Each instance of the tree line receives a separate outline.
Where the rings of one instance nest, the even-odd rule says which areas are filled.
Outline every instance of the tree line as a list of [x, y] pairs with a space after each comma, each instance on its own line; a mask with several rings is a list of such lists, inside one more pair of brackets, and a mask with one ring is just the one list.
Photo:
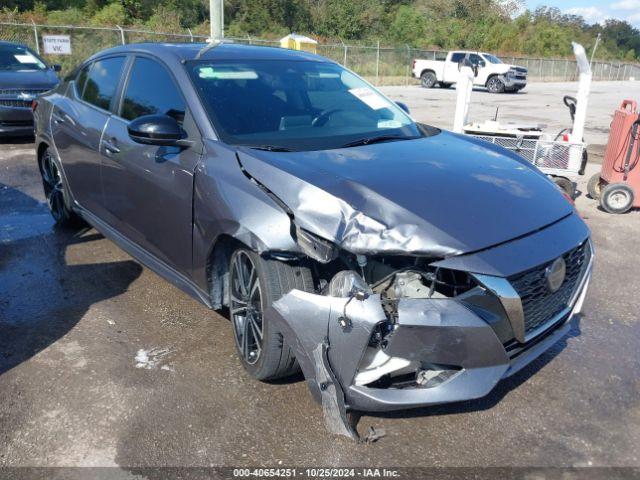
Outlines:
[[[523, 0], [225, 0], [225, 29], [227, 36], [253, 36], [273, 39], [291, 32], [307, 34], [325, 42], [337, 42], [371, 44], [379, 41], [384, 45], [408, 45], [419, 48], [438, 49], [464, 48], [491, 51], [499, 54], [571, 57], [571, 40], [581, 42], [588, 50], [593, 47], [597, 34], [602, 35], [596, 58], [636, 61], [640, 58], [640, 31], [624, 20], [608, 20], [603, 24], [588, 24], [582, 16], [564, 14], [557, 8], [542, 6], [532, 10], [525, 9]], [[207, 34], [208, 30], [208, 0], [4, 0], [0, 20], [70, 25], [128, 26], [172, 33], [183, 32], [188, 27], [195, 33]]]

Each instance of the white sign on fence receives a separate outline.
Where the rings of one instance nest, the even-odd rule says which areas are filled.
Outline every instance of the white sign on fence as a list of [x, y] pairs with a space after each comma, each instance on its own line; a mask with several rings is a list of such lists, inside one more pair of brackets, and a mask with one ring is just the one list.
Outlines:
[[63, 55], [71, 55], [71, 41], [69, 35], [43, 35], [44, 54]]

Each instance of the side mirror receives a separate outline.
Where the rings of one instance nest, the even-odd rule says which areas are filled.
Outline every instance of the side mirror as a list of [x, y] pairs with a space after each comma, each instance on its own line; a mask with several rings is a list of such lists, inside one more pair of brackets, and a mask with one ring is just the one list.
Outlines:
[[60, 72], [62, 68], [61, 65], [57, 64], [53, 64], [52, 66], [51, 64], [51, 69], [56, 72]]
[[410, 114], [410, 112], [409, 108], [405, 103], [397, 101], [398, 102], [395, 102], [398, 107], [399, 107], [408, 114]]
[[128, 133], [131, 139], [138, 143], [150, 145], [164, 146], [177, 145], [185, 137], [185, 133], [176, 120], [172, 117], [165, 115], [144, 115], [131, 121], [128, 126]]

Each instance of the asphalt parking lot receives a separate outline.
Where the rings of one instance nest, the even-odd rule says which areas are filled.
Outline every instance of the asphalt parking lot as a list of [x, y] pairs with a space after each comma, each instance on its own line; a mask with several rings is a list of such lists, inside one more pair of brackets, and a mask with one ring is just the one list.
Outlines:
[[[387, 436], [372, 445], [361, 445], [326, 433], [321, 408], [314, 403], [301, 377], [266, 385], [250, 379], [236, 358], [230, 325], [223, 316], [210, 311], [139, 264], [94, 230], [71, 233], [55, 229], [44, 202], [32, 145], [28, 140], [0, 144], [0, 466], [279, 466], [640, 466], [640, 322], [638, 318], [640, 211], [616, 217], [602, 212], [586, 194], [585, 182], [597, 168], [614, 108], [626, 97], [640, 99], [640, 82], [597, 82], [593, 86], [585, 136], [593, 162], [580, 185], [577, 207], [593, 231], [597, 263], [582, 317], [573, 324], [570, 335], [543, 356], [481, 400], [407, 412], [362, 417], [358, 429], [384, 428]], [[552, 132], [570, 124], [568, 111], [561, 102], [563, 93], [575, 94], [575, 84], [532, 84], [522, 94], [494, 96], [481, 91], [473, 93], [472, 117], [479, 120], [492, 116], [500, 103], [500, 118], [548, 124]], [[384, 89], [392, 98], [407, 102], [415, 119], [450, 129], [456, 90], [389, 87]]]

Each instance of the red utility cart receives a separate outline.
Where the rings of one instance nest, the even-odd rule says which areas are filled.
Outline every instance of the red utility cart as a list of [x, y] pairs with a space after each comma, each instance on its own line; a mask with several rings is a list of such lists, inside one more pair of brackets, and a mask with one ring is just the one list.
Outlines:
[[625, 213], [633, 207], [640, 207], [640, 138], [640, 118], [637, 108], [637, 103], [632, 100], [624, 100], [619, 108], [615, 112], [611, 126], [609, 138], [601, 171], [593, 176], [588, 183], [588, 192], [591, 197], [599, 200], [603, 209], [610, 213]]

